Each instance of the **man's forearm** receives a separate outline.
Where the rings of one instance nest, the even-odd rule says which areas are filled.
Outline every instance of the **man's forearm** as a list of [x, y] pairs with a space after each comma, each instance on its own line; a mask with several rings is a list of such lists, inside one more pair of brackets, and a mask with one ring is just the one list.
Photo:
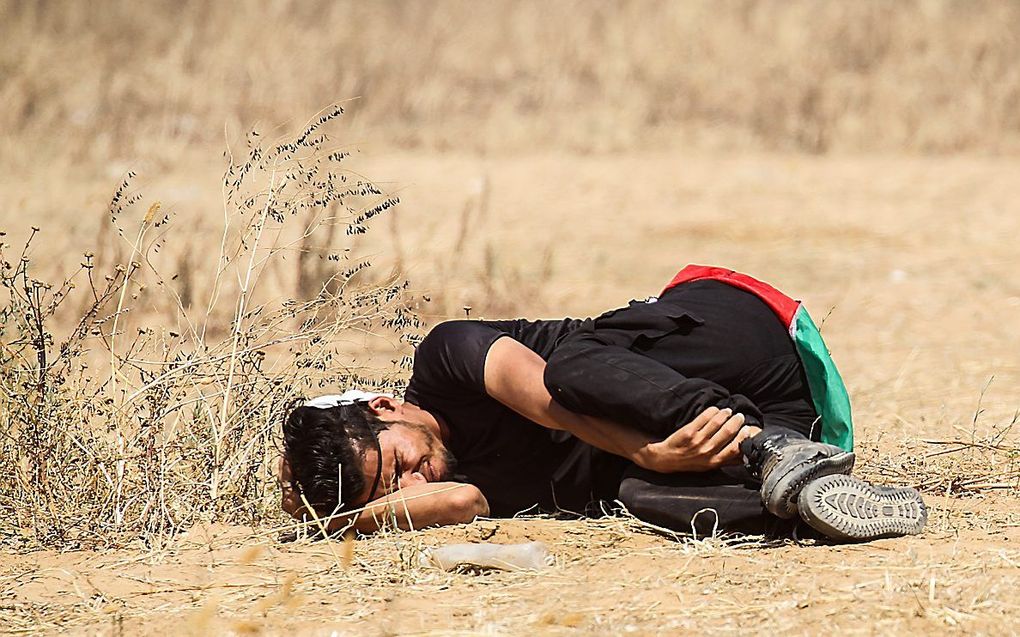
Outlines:
[[[471, 522], [475, 517], [488, 515], [489, 511], [486, 499], [474, 485], [452, 482], [436, 482], [402, 488], [367, 504], [356, 513], [338, 515], [321, 521], [327, 531], [334, 532], [348, 527], [363, 533], [371, 533], [387, 525], [405, 529], [449, 525]], [[326, 516], [330, 512], [317, 512], [321, 516]]]
[[[601, 418], [576, 413], [565, 408], [550, 397], [545, 412], [546, 416], [555, 428], [567, 431], [592, 446], [625, 458], [642, 466], [646, 466], [646, 457], [650, 443], [655, 442], [648, 434]], [[548, 423], [539, 423], [550, 427]]]
[[536, 354], [513, 339], [501, 338], [492, 345], [486, 359], [485, 376], [486, 389], [490, 396], [532, 421], [549, 428], [567, 431], [589, 444], [642, 465], [650, 443], [654, 442], [649, 435], [632, 428], [594, 416], [580, 414], [567, 409], [555, 401], [547, 390], [543, 381], [545, 362]]
[[476, 516], [485, 516], [489, 514], [488, 502], [479, 489], [471, 484], [452, 482], [441, 482], [418, 484], [400, 489], [368, 503], [354, 512], [348, 512], [332, 515], [331, 511], [319, 510], [311, 511], [307, 502], [291, 482], [291, 473], [288, 463], [281, 458], [279, 475], [282, 493], [282, 509], [296, 519], [305, 520], [323, 528], [328, 532], [334, 532], [349, 528], [365, 533], [373, 532], [388, 524], [395, 524], [398, 528], [405, 529], [471, 522]]

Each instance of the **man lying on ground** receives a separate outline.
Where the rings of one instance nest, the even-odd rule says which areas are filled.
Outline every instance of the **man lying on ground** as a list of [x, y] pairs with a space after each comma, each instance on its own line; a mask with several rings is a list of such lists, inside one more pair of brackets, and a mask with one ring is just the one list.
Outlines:
[[[821, 338], [802, 306], [761, 281], [721, 268], [687, 266], [661, 295], [587, 320], [527, 321], [450, 321], [436, 326], [419, 346], [403, 403], [389, 396], [355, 391], [306, 402], [290, 411], [285, 424], [281, 477], [284, 509], [298, 517], [308, 512], [302, 503], [310, 503], [318, 516], [330, 516], [330, 530], [352, 523], [360, 532], [376, 530], [385, 518], [404, 528], [467, 522], [478, 516], [509, 517], [521, 513], [560, 512], [600, 516], [618, 502], [640, 519], [681, 532], [731, 531], [777, 535], [791, 534], [800, 520], [830, 539], [863, 540], [921, 532], [926, 520], [926, 507], [914, 489], [878, 487], [849, 475], [854, 462], [849, 399]], [[336, 514], [366, 507], [356, 518]]]

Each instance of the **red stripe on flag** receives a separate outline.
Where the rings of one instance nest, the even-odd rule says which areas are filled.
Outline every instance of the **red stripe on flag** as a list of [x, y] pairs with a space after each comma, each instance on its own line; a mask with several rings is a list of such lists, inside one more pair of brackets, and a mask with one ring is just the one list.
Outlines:
[[691, 264], [682, 269], [664, 289], [663, 293], [680, 284], [700, 280], [717, 280], [754, 294], [769, 306], [789, 330], [797, 311], [801, 303], [789, 297], [770, 285], [747, 275], [729, 269], [713, 266], [704, 266]]

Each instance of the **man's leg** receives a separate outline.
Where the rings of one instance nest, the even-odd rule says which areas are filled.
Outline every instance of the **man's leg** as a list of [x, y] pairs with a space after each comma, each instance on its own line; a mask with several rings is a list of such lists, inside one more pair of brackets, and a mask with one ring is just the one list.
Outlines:
[[832, 539], [859, 540], [919, 533], [926, 523], [927, 513], [922, 499], [915, 489], [880, 487], [850, 476], [854, 457], [840, 448], [809, 441], [805, 435], [813, 437], [814, 432], [802, 426], [815, 412], [807, 397], [795, 396], [786, 402], [763, 405], [765, 428], [762, 433], [742, 445], [748, 468], [761, 479], [761, 498], [766, 508], [781, 517], [799, 517], [815, 530]]
[[[876, 486], [862, 480], [837, 472], [807, 480], [795, 490], [797, 515], [779, 517], [769, 512], [769, 495], [785, 491], [781, 482], [759, 489], [759, 485], [741, 466], [702, 473], [659, 474], [632, 466], [626, 472], [620, 485], [618, 498], [634, 516], [651, 523], [675, 531], [703, 537], [719, 532], [736, 532], [775, 537], [789, 536], [802, 520], [810, 527], [829, 539], [857, 541], [919, 533], [925, 526], [927, 513], [923, 500], [915, 489]], [[806, 441], [806, 448], [799, 448], [794, 444], [784, 450], [787, 463], [796, 463], [798, 454], [810, 455], [812, 443]], [[775, 471], [780, 476], [797, 475], [800, 469], [796, 467], [788, 471]], [[814, 465], [810, 462], [804, 465], [810, 471]]]
[[837, 447], [817, 442], [820, 427], [800, 361], [796, 356], [784, 355], [764, 362], [756, 372], [757, 377], [766, 379], [771, 385], [766, 395], [770, 397], [761, 403], [764, 425], [762, 433], [745, 441], [741, 446], [746, 465], [752, 476], [761, 482], [761, 498], [767, 509], [779, 518], [795, 518], [798, 513], [798, 497], [802, 488], [811, 481], [826, 475], [849, 474], [853, 467], [856, 456]]
[[789, 536], [797, 524], [797, 520], [785, 520], [770, 514], [764, 507], [758, 491], [758, 486], [740, 466], [702, 473], [659, 474], [634, 466], [627, 470], [620, 485], [619, 499], [630, 513], [643, 520], [674, 531], [706, 537], [718, 532], [735, 532], [776, 537]]
[[[754, 418], [764, 431], [741, 445], [749, 470], [761, 483], [760, 496], [752, 489], [702, 492], [729, 516], [723, 520], [728, 526], [740, 525], [755, 495], [776, 518], [795, 518], [802, 503], [807, 508], [800, 516], [817, 529], [845, 539], [867, 539], [888, 534], [916, 533], [924, 526], [924, 508], [917, 491], [890, 493], [848, 476], [854, 461], [853, 454], [817, 441], [817, 419], [799, 358], [784, 328], [758, 298], [723, 284], [677, 287], [655, 304], [638, 303], [596, 319], [562, 340], [547, 363], [545, 382], [555, 400], [577, 412], [607, 417], [665, 437], [707, 406], [730, 407]], [[685, 483], [679, 473], [668, 480], [635, 477], [622, 492], [644, 516], [667, 516], [671, 528], [689, 526], [695, 483]], [[818, 482], [828, 488], [811, 490], [812, 497], [799, 498], [806, 485]], [[906, 510], [895, 509], [900, 497], [909, 500]], [[744, 361], [759, 361], [748, 368]]]
[[[623, 423], [664, 438], [709, 407], [730, 408], [745, 415], [748, 424], [768, 428], [774, 424], [809, 435], [816, 418], [800, 360], [790, 336], [769, 308], [756, 296], [720, 282], [704, 281], [673, 288], [655, 303], [637, 302], [584, 323], [558, 343], [547, 361], [544, 381], [554, 399], [569, 410]], [[764, 407], [790, 402], [798, 398], [807, 409], [776, 413], [772, 422], [763, 420]]]
[[854, 454], [834, 446], [812, 441], [799, 432], [770, 426], [754, 437], [744, 440], [740, 445], [746, 466], [752, 477], [759, 482], [761, 499], [765, 507], [777, 517], [789, 519], [797, 516], [800, 490], [808, 483], [821, 477], [836, 474], [849, 475], [856, 460]]
[[[737, 349], [725, 331], [706, 324], [692, 327], [679, 306], [666, 300], [653, 304], [636, 304], [573, 334], [558, 345], [547, 364], [544, 381], [556, 400], [573, 411], [611, 418], [664, 438], [686, 423], [688, 418], [708, 406], [729, 407], [746, 415], [749, 424], [760, 426], [764, 431], [741, 446], [752, 475], [762, 483], [761, 495], [767, 509], [780, 518], [796, 517], [799, 489], [810, 480], [834, 473], [848, 473], [853, 466], [853, 454], [808, 439], [817, 437], [816, 416], [800, 360], [781, 325], [760, 300], [738, 290], [726, 289], [722, 299], [731, 313], [743, 309], [742, 320], [760, 326], [749, 336], [744, 333]], [[731, 388], [747, 394], [736, 393], [710, 380], [685, 375], [687, 364], [702, 370], [717, 369], [730, 379]], [[742, 366], [741, 352], [752, 352], [755, 365]]]

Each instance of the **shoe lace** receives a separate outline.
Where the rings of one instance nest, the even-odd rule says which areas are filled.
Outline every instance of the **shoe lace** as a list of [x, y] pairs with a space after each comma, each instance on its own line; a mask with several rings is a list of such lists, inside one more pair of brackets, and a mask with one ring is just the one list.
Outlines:
[[782, 447], [778, 445], [771, 439], [766, 439], [762, 445], [762, 450], [763, 460], [761, 463], [760, 476], [767, 475], [775, 465], [782, 461], [783, 457]]
[[782, 446], [776, 444], [775, 440], [769, 439], [765, 439], [762, 443], [751, 448], [745, 460], [745, 465], [753, 477], [760, 480], [765, 475], [779, 462], [783, 459]]

